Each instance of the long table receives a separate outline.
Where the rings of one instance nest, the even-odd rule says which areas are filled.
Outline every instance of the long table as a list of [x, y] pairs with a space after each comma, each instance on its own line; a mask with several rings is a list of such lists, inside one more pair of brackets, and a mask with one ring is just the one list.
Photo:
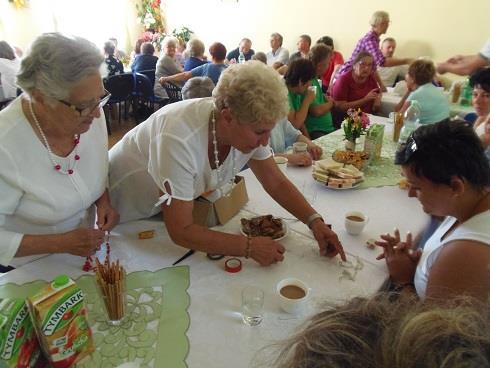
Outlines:
[[[326, 303], [338, 303], [355, 296], [370, 295], [377, 291], [387, 277], [385, 262], [374, 260], [379, 251], [364, 246], [367, 239], [377, 237], [397, 226], [403, 233], [409, 230], [415, 233], [422, 229], [427, 220], [417, 200], [407, 197], [407, 193], [396, 186], [338, 191], [329, 189], [314, 181], [311, 176], [311, 167], [289, 167], [286, 173], [300, 190], [315, 189], [316, 195], [313, 205], [337, 233], [347, 253], [348, 263], [343, 265], [338, 258], [330, 259], [318, 256], [318, 247], [308, 228], [277, 205], [265, 192], [249, 169], [241, 173], [245, 178], [250, 200], [243, 210], [225, 225], [217, 228], [225, 232], [239, 233], [239, 221], [241, 217], [270, 213], [283, 218], [289, 223], [290, 233], [281, 243], [286, 247], [284, 262], [268, 267], [262, 267], [252, 260], [242, 259], [243, 265], [241, 272], [232, 274], [224, 271], [224, 260], [211, 261], [202, 253], [196, 253], [179, 264], [190, 266], [190, 285], [187, 291], [190, 297], [189, 313], [190, 325], [186, 333], [189, 343], [189, 352], [181, 366], [196, 367], [248, 367], [258, 351], [263, 347], [287, 336], [309, 316], [325, 308]], [[142, 270], [155, 271], [169, 266], [188, 250], [173, 244], [160, 218], [147, 219], [118, 225], [111, 234], [112, 256], [119, 259], [129, 272]], [[50, 280], [63, 273], [75, 278], [85, 273], [81, 269], [83, 258], [63, 254], [47, 256], [22, 266], [0, 277], [0, 284], [13, 283], [21, 284], [39, 279]], [[312, 290], [307, 310], [298, 316], [286, 314], [280, 310], [275, 290], [276, 284], [285, 277], [295, 277], [304, 281]], [[248, 285], [260, 286], [265, 292], [265, 318], [260, 326], [250, 327], [243, 324], [240, 313], [241, 290]], [[351, 210], [362, 210], [370, 219], [363, 233], [358, 236], [347, 235], [343, 225], [344, 213]], [[155, 228], [155, 237], [147, 240], [138, 240], [138, 232]], [[166, 367], [165, 362], [152, 362], [149, 366]], [[157, 329], [165, 329], [166, 325], [162, 323]]]

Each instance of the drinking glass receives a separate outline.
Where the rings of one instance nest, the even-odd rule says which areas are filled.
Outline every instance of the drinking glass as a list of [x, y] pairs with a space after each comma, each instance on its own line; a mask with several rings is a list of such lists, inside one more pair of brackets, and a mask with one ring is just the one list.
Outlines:
[[258, 287], [252, 286], [247, 286], [242, 291], [242, 302], [241, 306], [242, 312], [242, 318], [244, 323], [250, 326], [254, 326], [259, 325], [262, 321], [263, 317], [264, 295], [264, 291]]

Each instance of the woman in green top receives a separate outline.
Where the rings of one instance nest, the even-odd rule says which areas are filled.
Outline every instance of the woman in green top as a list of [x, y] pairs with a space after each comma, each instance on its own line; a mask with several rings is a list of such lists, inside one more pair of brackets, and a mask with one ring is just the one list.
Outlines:
[[311, 60], [299, 59], [292, 62], [289, 66], [284, 78], [289, 92], [289, 97], [290, 111], [288, 115], [288, 120], [307, 137], [315, 139], [331, 132], [334, 130], [330, 110], [334, 104], [330, 101], [327, 101], [317, 80], [317, 76], [321, 76], [328, 64], [331, 52], [325, 45], [317, 45], [312, 48], [309, 56]]

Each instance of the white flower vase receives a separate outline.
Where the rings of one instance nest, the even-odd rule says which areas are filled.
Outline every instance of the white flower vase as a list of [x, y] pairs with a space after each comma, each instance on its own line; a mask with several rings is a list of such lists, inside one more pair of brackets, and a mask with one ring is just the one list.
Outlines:
[[356, 145], [355, 141], [351, 141], [347, 140], [345, 142], [345, 149], [349, 151], [355, 151]]

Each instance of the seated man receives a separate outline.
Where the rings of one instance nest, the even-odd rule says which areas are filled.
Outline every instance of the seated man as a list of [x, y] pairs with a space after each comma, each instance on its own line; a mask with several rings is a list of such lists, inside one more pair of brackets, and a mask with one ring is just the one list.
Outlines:
[[271, 51], [267, 53], [267, 64], [271, 66], [278, 61], [284, 65], [288, 64], [289, 58], [289, 51], [282, 47], [283, 37], [278, 33], [273, 33], [270, 39]]
[[[407, 65], [397, 65], [393, 66], [378, 66], [377, 70], [380, 78], [383, 83], [386, 87], [394, 87], [395, 83], [399, 80], [403, 80], [408, 69]], [[381, 45], [381, 51], [385, 59], [392, 58], [394, 54], [396, 47], [396, 42], [394, 38], [389, 37], [384, 39]]]
[[331, 84], [332, 78], [338, 70], [344, 63], [344, 59], [342, 54], [334, 49], [334, 44], [332, 38], [328, 36], [322, 36], [317, 42], [317, 44], [324, 44], [332, 50], [332, 55], [328, 66], [322, 77], [321, 76], [322, 82], [322, 88], [324, 92], [327, 92]]
[[308, 35], [304, 34], [299, 37], [299, 39], [297, 43], [298, 51], [292, 54], [289, 61], [290, 62], [294, 61], [296, 59], [303, 58], [307, 58], [310, 50], [311, 42], [311, 37]]
[[409, 67], [406, 79], [408, 90], [395, 108], [395, 111], [403, 113], [407, 110], [410, 105], [410, 101], [417, 101], [421, 111], [420, 120], [420, 124], [429, 124], [436, 123], [448, 118], [450, 112], [448, 100], [441, 89], [435, 86], [432, 82], [435, 75], [435, 67], [432, 61], [424, 60], [415, 60]]
[[[271, 132], [269, 144], [274, 152], [275, 156], [282, 156], [287, 158], [290, 165], [305, 166], [311, 166], [313, 160], [319, 160], [322, 154], [322, 149], [305, 136], [298, 130], [285, 118], [277, 123]], [[302, 142], [306, 144], [308, 154], [300, 153], [287, 153], [287, 148], [297, 142]]]
[[239, 62], [239, 57], [242, 52], [244, 56], [246, 61], [250, 60], [254, 54], [255, 53], [253, 49], [251, 49], [252, 45], [252, 44], [251, 40], [247, 38], [243, 38], [240, 42], [239, 47], [229, 52], [227, 56], [226, 55], [227, 62]]

